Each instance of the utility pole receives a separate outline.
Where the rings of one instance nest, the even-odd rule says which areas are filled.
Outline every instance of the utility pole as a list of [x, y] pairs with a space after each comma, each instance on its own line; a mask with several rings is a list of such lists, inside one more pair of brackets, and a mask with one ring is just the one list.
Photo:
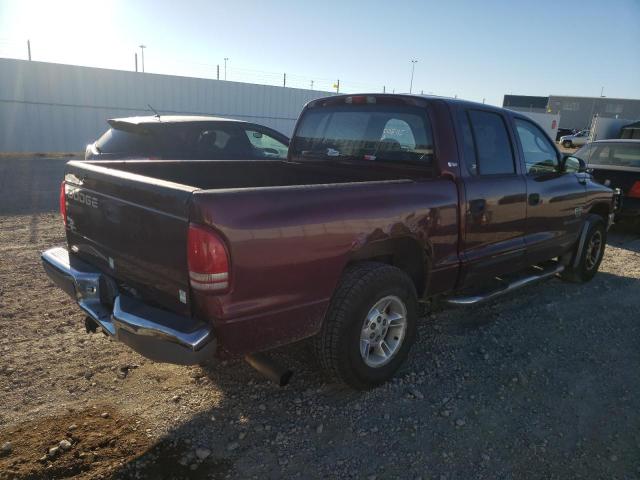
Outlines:
[[386, 93], [386, 86], [383, 86], [383, 92], [381, 93]]
[[604, 98], [603, 91], [604, 93], [604, 86], [602, 86], [601, 91], [600, 97], [603, 98]]
[[315, 81], [311, 80], [310, 85], [310, 89], [313, 90], [314, 82]]
[[227, 78], [227, 62], [229, 59], [230, 58], [226, 57], [224, 59], [224, 79], [226, 82]]
[[27, 40], [28, 57], [28, 60], [31, 61], [32, 59], [31, 55], [31, 51], [30, 40]]
[[219, 80], [220, 78], [220, 65], [218, 64], [215, 66], [217, 67], [216, 74], [216, 79]]
[[483, 98], [482, 103], [485, 104], [485, 102], [486, 98]]
[[142, 73], [146, 72], [145, 71], [144, 56], [144, 50], [146, 47], [146, 46], [142, 44], [138, 46], [141, 50], [141, 61]]
[[286, 87], [286, 73], [284, 73], [283, 76], [283, 87]]
[[138, 70], [138, 57], [137, 53], [138, 52], [134, 53], [135, 65], [135, 71], [137, 74]]
[[332, 86], [335, 88], [336, 88], [336, 93], [339, 94], [340, 82], [339, 78], [336, 83]]
[[412, 87], [414, 75], [415, 65], [418, 61], [419, 60], [413, 59], [411, 61], [412, 66], [411, 75], [410, 85], [410, 89], [409, 93], [412, 93]]

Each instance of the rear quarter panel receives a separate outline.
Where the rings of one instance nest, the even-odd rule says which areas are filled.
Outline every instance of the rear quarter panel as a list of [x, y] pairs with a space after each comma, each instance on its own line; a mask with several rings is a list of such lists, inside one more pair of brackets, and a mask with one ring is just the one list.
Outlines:
[[[208, 225], [217, 230], [227, 241], [231, 258], [231, 291], [227, 294], [217, 296], [193, 295], [193, 307], [199, 315], [215, 319], [217, 333], [226, 349], [235, 354], [269, 348], [309, 336], [318, 331], [332, 294], [346, 265], [365, 245], [393, 238], [412, 238], [430, 255], [433, 271], [457, 272], [457, 190], [454, 181], [442, 179], [420, 181], [395, 181], [346, 184], [207, 191], [194, 192], [190, 215], [191, 221]], [[441, 288], [452, 288], [456, 275], [439, 275]]]

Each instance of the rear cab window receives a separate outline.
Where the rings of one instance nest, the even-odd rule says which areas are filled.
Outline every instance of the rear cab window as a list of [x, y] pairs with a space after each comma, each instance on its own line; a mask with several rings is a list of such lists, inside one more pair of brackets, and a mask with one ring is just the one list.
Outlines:
[[434, 168], [434, 150], [432, 130], [425, 108], [408, 105], [382, 105], [373, 103], [360, 105], [346, 104], [337, 104], [308, 108], [302, 115], [292, 142], [292, 155], [301, 160], [349, 160], [375, 162], [391, 164], [408, 164]]

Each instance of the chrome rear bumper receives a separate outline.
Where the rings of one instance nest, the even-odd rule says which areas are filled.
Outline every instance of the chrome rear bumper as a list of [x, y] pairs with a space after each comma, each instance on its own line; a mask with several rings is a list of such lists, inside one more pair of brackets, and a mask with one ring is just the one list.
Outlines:
[[113, 291], [113, 307], [105, 302], [106, 290], [114, 290], [113, 281], [97, 269], [69, 254], [65, 248], [57, 247], [43, 252], [42, 257], [44, 269], [53, 282], [75, 300], [83, 311], [101, 327], [106, 334], [124, 343], [142, 355], [156, 361], [188, 365], [200, 363], [212, 358], [215, 353], [216, 345], [212, 327], [208, 324], [154, 307], [128, 295]]

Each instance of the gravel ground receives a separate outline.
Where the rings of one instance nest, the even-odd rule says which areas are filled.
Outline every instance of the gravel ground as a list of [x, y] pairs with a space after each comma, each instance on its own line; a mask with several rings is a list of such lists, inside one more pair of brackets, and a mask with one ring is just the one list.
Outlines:
[[394, 381], [372, 392], [358, 393], [326, 381], [305, 343], [275, 352], [276, 358], [296, 371], [289, 387], [277, 388], [239, 360], [205, 367], [183, 367], [150, 362], [100, 334], [86, 334], [79, 309], [46, 279], [37, 256], [41, 250], [63, 242], [63, 231], [57, 209], [57, 190], [62, 162], [37, 160], [36, 164], [0, 161], [0, 459], [0, 479], [23, 478], [415, 478], [432, 479], [585, 478], [640, 479], [640, 234], [616, 228], [610, 235], [605, 259], [596, 278], [587, 285], [566, 284], [556, 279], [520, 291], [479, 308], [433, 311], [420, 323], [420, 336], [405, 367]]

